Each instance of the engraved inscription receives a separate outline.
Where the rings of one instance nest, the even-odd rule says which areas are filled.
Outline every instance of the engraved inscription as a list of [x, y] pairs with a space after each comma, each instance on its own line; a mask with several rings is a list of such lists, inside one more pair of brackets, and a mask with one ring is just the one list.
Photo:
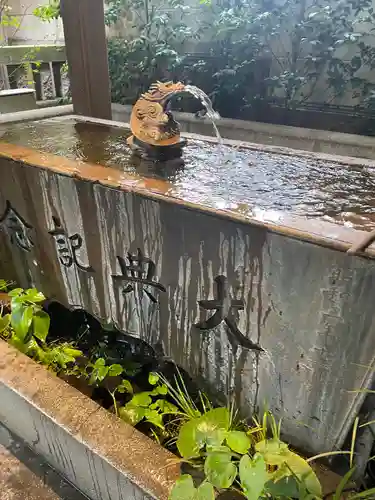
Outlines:
[[6, 209], [0, 221], [0, 228], [6, 232], [9, 236], [11, 243], [16, 245], [23, 250], [30, 251], [34, 244], [28, 234], [32, 228], [18, 213], [11, 205], [11, 204], [8, 200], [6, 203]]
[[236, 321], [234, 316], [234, 312], [244, 310], [244, 304], [243, 300], [231, 299], [228, 288], [228, 281], [226, 276], [220, 275], [215, 278], [216, 291], [214, 300], [201, 300], [198, 302], [201, 308], [208, 311], [215, 311], [213, 315], [206, 320], [196, 324], [195, 326], [202, 330], [211, 330], [218, 326], [224, 321], [228, 328], [228, 333], [236, 344], [241, 346], [246, 349], [261, 351], [264, 351], [259, 345], [254, 343], [243, 334], [236, 325]]
[[155, 280], [155, 275], [156, 267], [154, 262], [150, 258], [146, 257], [140, 249], [138, 249], [136, 254], [127, 253], [126, 259], [120, 256], [117, 257], [121, 272], [121, 275], [113, 275], [112, 277], [115, 282], [122, 282], [126, 285], [122, 292], [124, 295], [134, 291], [134, 285], [138, 282], [141, 286], [141, 288], [153, 303], [157, 302], [156, 296], [149, 290], [149, 288], [158, 290], [162, 292], [166, 292], [165, 286]]
[[69, 268], [75, 265], [82, 271], [89, 272], [94, 272], [94, 269], [89, 265], [86, 266], [81, 263], [77, 254], [81, 248], [83, 243], [82, 237], [77, 233], [70, 236], [67, 234], [60, 221], [57, 217], [52, 217], [54, 224], [54, 229], [48, 232], [54, 239], [61, 264], [65, 267]]

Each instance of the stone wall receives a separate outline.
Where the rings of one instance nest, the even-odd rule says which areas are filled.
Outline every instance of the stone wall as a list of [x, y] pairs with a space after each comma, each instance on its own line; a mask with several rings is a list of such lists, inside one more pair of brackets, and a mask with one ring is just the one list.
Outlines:
[[161, 355], [172, 358], [193, 376], [204, 381], [237, 403], [245, 415], [266, 406], [283, 419], [284, 432], [293, 445], [311, 452], [323, 452], [341, 445], [365, 395], [348, 391], [366, 387], [371, 379], [375, 348], [375, 323], [372, 298], [375, 292], [375, 262], [371, 259], [349, 256], [342, 252], [297, 239], [287, 232], [190, 205], [156, 193], [156, 183], [121, 178], [122, 189], [115, 187], [115, 172], [99, 166], [88, 167], [63, 159], [20, 149], [11, 160], [3, 156], [0, 161], [0, 215], [0, 277], [15, 280], [23, 287], [35, 286], [50, 297], [72, 306], [81, 306], [107, 321], [114, 321], [121, 329], [152, 344]]

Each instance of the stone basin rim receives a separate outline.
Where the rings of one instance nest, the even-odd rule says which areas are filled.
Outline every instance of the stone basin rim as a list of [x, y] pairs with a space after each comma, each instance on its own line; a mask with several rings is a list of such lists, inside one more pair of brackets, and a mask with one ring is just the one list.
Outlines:
[[[64, 175], [100, 184], [125, 191], [137, 193], [144, 197], [160, 200], [169, 203], [181, 205], [188, 210], [193, 210], [232, 220], [240, 223], [264, 228], [268, 231], [345, 252], [369, 236], [369, 231], [352, 228], [324, 220], [283, 213], [280, 221], [262, 220], [233, 209], [214, 208], [185, 200], [169, 193], [172, 186], [168, 181], [147, 178], [137, 174], [122, 172], [108, 167], [65, 158], [54, 154], [41, 152], [33, 149], [2, 142], [0, 142], [0, 157], [13, 161], [19, 164], [49, 170]], [[278, 154], [290, 155], [358, 167], [375, 168], [375, 161], [367, 159], [340, 156], [296, 150], [277, 146], [262, 145], [240, 141], [224, 139], [223, 143], [227, 145]], [[119, 122], [70, 114], [62, 116], [49, 118], [51, 120], [72, 120], [98, 124], [130, 130], [128, 124]], [[181, 135], [194, 140], [217, 143], [217, 138], [188, 133]], [[371, 243], [364, 251], [357, 252], [364, 257], [375, 259], [375, 244]]]

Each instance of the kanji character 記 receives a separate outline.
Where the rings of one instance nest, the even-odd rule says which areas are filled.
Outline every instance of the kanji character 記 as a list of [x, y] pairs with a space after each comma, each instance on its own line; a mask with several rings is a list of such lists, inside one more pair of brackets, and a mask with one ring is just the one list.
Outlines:
[[86, 266], [82, 264], [79, 260], [77, 253], [81, 248], [83, 243], [82, 237], [77, 233], [69, 236], [63, 228], [60, 221], [57, 217], [52, 217], [55, 226], [53, 230], [48, 232], [54, 239], [61, 264], [65, 267], [69, 268], [75, 265], [82, 271], [89, 272], [94, 272], [94, 269], [90, 265]]

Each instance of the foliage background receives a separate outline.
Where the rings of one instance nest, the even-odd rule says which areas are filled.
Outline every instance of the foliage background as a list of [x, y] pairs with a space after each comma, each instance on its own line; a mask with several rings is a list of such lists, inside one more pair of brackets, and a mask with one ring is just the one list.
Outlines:
[[361, 108], [372, 109], [375, 85], [370, 79], [375, 66], [374, 11], [371, 0], [333, 0], [328, 4], [322, 0], [214, 0], [210, 3], [196, 3], [179, 0], [164, 0], [160, 3], [149, 0], [107, 0], [106, 22], [109, 28], [109, 57], [113, 101], [125, 104], [134, 102], [137, 96], [157, 79], [178, 78], [191, 82], [205, 90], [213, 99], [215, 108], [224, 116], [240, 117], [248, 112], [263, 111], [271, 102], [288, 110], [324, 101], [325, 106], [347, 103]]

